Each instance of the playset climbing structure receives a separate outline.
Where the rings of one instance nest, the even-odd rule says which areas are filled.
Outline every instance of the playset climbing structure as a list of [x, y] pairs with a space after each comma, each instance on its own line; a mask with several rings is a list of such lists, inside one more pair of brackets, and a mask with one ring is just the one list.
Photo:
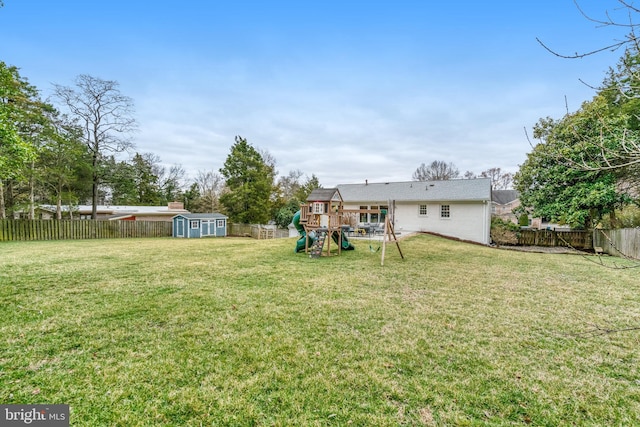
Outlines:
[[297, 241], [296, 252], [304, 251], [312, 257], [318, 257], [322, 255], [331, 255], [331, 240], [337, 244], [338, 255], [343, 250], [353, 250], [354, 248], [347, 238], [345, 231], [349, 228], [349, 224], [344, 224], [343, 215], [342, 198], [337, 188], [320, 188], [312, 191], [307, 199], [307, 203], [301, 204], [301, 210], [294, 216], [293, 223], [303, 237]]
[[[377, 214], [377, 218], [385, 217], [382, 240], [382, 246], [381, 265], [384, 265], [386, 243], [392, 241], [396, 243], [400, 255], [404, 259], [402, 252], [393, 228], [392, 222], [386, 209], [354, 209], [348, 210], [343, 208], [343, 201], [338, 188], [332, 188], [326, 189], [320, 188], [312, 191], [307, 199], [307, 203], [301, 204], [301, 209], [294, 215], [293, 223], [302, 237], [297, 242], [295, 252], [304, 251], [314, 258], [331, 255], [331, 243], [332, 239], [337, 245], [338, 256], [342, 250], [353, 250], [354, 246], [349, 242], [346, 231], [358, 229], [357, 219], [359, 214]], [[369, 233], [373, 234], [372, 228]], [[369, 245], [371, 251], [372, 245]]]

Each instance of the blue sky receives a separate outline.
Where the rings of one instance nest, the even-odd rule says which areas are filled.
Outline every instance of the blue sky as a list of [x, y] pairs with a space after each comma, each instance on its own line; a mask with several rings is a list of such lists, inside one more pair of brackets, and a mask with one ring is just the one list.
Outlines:
[[[621, 29], [601, 28], [583, 17], [572, 0], [417, 1], [401, 0], [250, 1], [186, 0], [180, 2], [131, 0], [5, 0], [0, 12], [0, 60], [20, 68], [21, 74], [40, 89], [44, 98], [51, 94], [52, 84], [72, 85], [76, 75], [85, 74], [119, 82], [122, 93], [134, 99], [139, 130], [134, 136], [136, 151], [155, 153], [166, 166], [181, 164], [192, 178], [200, 171], [219, 171], [237, 134], [274, 156], [281, 176], [297, 169], [317, 176], [324, 187], [345, 183], [408, 181], [419, 164], [439, 160], [453, 162], [462, 172], [478, 173], [492, 167], [515, 173], [531, 148], [524, 132], [544, 116], [561, 117], [567, 106], [573, 111], [594, 94], [580, 79], [597, 86], [608, 68], [615, 65], [622, 52], [607, 52], [579, 60], [560, 59], [545, 51], [536, 41], [536, 36], [561, 53], [586, 52], [625, 37]], [[583, 0], [578, 3], [587, 14], [603, 19], [606, 11], [619, 14], [617, 0]]]

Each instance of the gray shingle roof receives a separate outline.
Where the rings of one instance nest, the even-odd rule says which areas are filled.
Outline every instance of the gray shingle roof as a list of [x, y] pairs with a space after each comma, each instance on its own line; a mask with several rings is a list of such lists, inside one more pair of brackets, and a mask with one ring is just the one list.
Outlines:
[[492, 200], [496, 203], [501, 205], [505, 205], [518, 199], [520, 195], [517, 190], [493, 190], [492, 193]]
[[337, 186], [345, 202], [363, 202], [368, 201], [382, 202], [390, 200], [405, 201], [491, 201], [491, 180], [487, 178], [479, 178], [477, 179], [462, 179], [438, 181], [421, 181], [399, 182], [356, 184], [346, 184]]
[[339, 190], [336, 188], [317, 188], [312, 191], [307, 198], [307, 201], [313, 202], [314, 201], [331, 201], [335, 194]]

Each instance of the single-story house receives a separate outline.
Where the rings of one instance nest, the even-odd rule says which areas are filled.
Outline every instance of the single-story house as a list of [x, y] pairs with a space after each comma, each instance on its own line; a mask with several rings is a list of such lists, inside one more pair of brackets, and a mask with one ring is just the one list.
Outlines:
[[173, 217], [173, 237], [191, 238], [212, 237], [223, 237], [227, 235], [227, 223], [228, 217], [219, 213], [187, 213], [177, 215]]
[[[184, 207], [183, 202], [171, 202], [164, 206], [135, 206], [113, 205], [100, 205], [96, 206], [96, 219], [101, 220], [118, 220], [141, 221], [163, 221], [170, 222], [176, 214], [185, 213], [190, 213]], [[81, 205], [73, 206], [70, 212], [68, 205], [63, 205], [61, 208], [64, 219], [90, 219], [92, 212], [92, 205]], [[39, 205], [39, 218], [44, 219], [51, 219], [55, 218], [56, 210], [56, 205]]]
[[[344, 209], [385, 209], [391, 217], [396, 233], [409, 232], [430, 232], [464, 240], [490, 245], [491, 209], [491, 180], [487, 178], [434, 181], [423, 181], [347, 184], [337, 186], [343, 199]], [[385, 220], [376, 213], [362, 213], [359, 219], [360, 223], [380, 223]]]

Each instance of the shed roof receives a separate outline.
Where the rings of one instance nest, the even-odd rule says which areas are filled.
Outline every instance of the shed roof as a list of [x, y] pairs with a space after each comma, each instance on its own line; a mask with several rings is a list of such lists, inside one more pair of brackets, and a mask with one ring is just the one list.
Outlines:
[[183, 217], [189, 219], [227, 219], [228, 217], [222, 214], [218, 213], [187, 213], [183, 214], [176, 215], [172, 218], [180, 217]]
[[464, 179], [433, 181], [421, 181], [351, 184], [338, 185], [338, 188], [345, 202], [381, 202], [390, 200], [405, 201], [491, 201], [491, 178], [479, 178], [477, 179]]

